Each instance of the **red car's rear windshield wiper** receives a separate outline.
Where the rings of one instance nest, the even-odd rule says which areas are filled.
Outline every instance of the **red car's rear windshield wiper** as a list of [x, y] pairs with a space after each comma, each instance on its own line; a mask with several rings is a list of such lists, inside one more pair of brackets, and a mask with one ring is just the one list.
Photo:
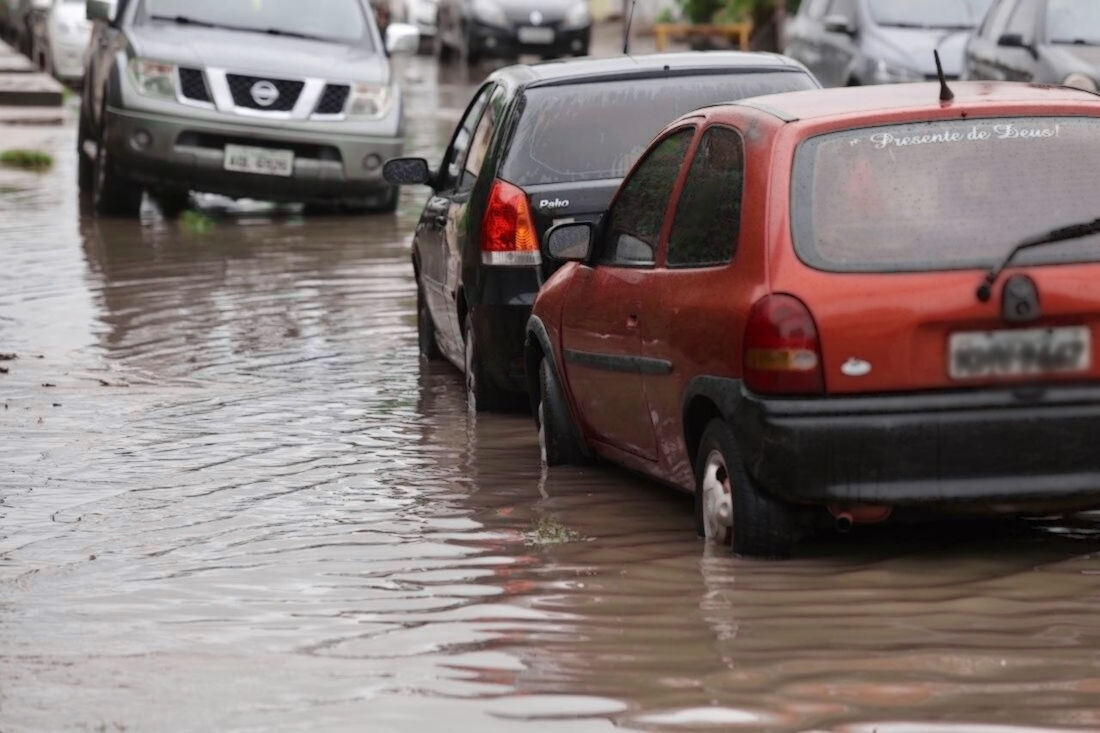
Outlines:
[[1057, 229], [1046, 234], [1025, 240], [1013, 248], [999, 265], [994, 266], [986, 275], [977, 292], [978, 299], [982, 302], [988, 302], [992, 294], [992, 287], [1003, 272], [1022, 251], [1051, 244], [1078, 239], [1100, 234], [1100, 217], [1094, 221], [1071, 225], [1063, 228]]

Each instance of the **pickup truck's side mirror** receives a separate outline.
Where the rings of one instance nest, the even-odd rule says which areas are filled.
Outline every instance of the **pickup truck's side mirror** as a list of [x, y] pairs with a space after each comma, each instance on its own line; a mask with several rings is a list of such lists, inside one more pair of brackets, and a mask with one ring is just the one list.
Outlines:
[[592, 224], [584, 222], [572, 222], [557, 225], [551, 228], [546, 234], [546, 250], [550, 257], [559, 261], [587, 261], [591, 254], [594, 235], [594, 228]]
[[417, 26], [405, 23], [391, 23], [386, 27], [385, 36], [386, 50], [390, 55], [407, 54], [415, 54], [419, 48], [420, 35]]
[[823, 24], [825, 31], [832, 33], [837, 33], [850, 36], [854, 36], [856, 32], [855, 24], [846, 16], [839, 14], [834, 14], [824, 17]]
[[393, 185], [418, 185], [425, 184], [430, 185], [434, 177], [427, 161], [423, 158], [408, 157], [392, 159], [386, 162], [383, 168], [383, 176], [387, 182]]
[[102, 21], [108, 23], [113, 22], [116, 8], [116, 3], [112, 0], [87, 0], [86, 5], [86, 18], [90, 21]]

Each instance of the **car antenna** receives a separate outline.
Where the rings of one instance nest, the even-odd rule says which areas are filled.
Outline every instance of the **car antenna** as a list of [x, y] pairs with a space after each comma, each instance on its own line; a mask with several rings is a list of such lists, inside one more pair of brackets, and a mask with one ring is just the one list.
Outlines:
[[632, 22], [637, 1], [638, 0], [632, 0], [629, 11], [624, 31], [624, 36], [623, 51], [624, 55], [630, 56], [630, 46]]
[[944, 103], [950, 102], [954, 100], [955, 96], [953, 92], [948, 85], [946, 77], [944, 73], [940, 57], [938, 50], [933, 50], [937, 71], [938, 79], [940, 83], [940, 101]]

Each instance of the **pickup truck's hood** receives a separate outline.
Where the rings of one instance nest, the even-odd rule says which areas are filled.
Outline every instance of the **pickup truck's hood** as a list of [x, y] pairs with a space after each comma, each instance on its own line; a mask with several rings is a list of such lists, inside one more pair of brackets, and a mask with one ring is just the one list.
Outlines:
[[211, 67], [261, 76], [292, 79], [311, 77], [336, 81], [385, 83], [389, 81], [389, 65], [384, 55], [341, 43], [291, 38], [228, 30], [157, 24], [133, 28], [130, 33], [130, 40], [136, 54], [144, 58], [196, 67]]

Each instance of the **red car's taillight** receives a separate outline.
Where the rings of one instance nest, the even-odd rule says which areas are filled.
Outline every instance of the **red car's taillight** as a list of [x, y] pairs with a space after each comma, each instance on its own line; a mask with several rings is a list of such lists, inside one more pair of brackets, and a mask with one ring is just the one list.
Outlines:
[[766, 394], [814, 394], [824, 392], [824, 380], [820, 344], [817, 328], [809, 309], [799, 300], [791, 295], [769, 295], [756, 303], [749, 317], [744, 340], [744, 377], [746, 385], [751, 391]]
[[483, 265], [529, 266], [542, 264], [537, 232], [535, 228], [527, 196], [520, 188], [501, 180], [495, 180], [492, 186], [482, 225], [481, 247]]

